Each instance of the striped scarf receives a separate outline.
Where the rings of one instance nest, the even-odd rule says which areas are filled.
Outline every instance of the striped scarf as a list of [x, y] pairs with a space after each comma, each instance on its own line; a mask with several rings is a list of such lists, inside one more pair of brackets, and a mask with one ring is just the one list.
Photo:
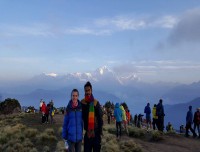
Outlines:
[[95, 136], [94, 129], [95, 118], [94, 113], [94, 99], [93, 95], [89, 96], [85, 96], [85, 100], [88, 104], [89, 102], [89, 108], [88, 123], [88, 129], [87, 134], [88, 138], [94, 137]]

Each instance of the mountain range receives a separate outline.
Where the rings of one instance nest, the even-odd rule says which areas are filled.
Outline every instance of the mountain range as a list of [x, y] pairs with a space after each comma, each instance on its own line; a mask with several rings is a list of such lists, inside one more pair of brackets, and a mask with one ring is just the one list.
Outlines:
[[18, 99], [23, 106], [33, 106], [38, 107], [40, 99], [44, 99], [47, 103], [52, 99], [53, 99], [57, 107], [66, 105], [70, 98], [71, 90], [76, 87], [80, 92], [80, 99], [84, 97], [84, 84], [88, 81], [92, 82], [93, 87], [93, 91], [94, 97], [98, 99], [102, 105], [107, 101], [115, 102], [126, 102], [130, 108], [132, 114], [139, 113], [143, 113], [144, 108], [149, 101], [151, 105], [158, 103], [159, 99], [162, 98], [165, 104], [172, 105], [176, 104], [189, 102], [196, 98], [200, 96], [199, 94], [200, 86], [200, 82], [198, 82], [186, 85], [187, 84], [171, 83], [164, 82], [150, 83], [146, 83], [139, 77], [133, 73], [129, 75], [124, 75], [122, 76], [116, 73], [112, 70], [105, 66], [103, 66], [91, 72], [87, 72], [83, 73], [79, 72], [73, 73], [68, 73], [64, 75], [59, 75], [55, 73], [51, 73], [47, 74], [45, 73], [32, 77], [31, 79], [13, 83], [7, 82], [1, 83], [0, 89], [0, 93], [1, 101], [9, 97]]

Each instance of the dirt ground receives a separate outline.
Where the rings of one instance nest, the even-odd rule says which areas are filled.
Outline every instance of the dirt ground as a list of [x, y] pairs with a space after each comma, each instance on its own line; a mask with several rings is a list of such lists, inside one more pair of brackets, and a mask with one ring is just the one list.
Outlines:
[[165, 136], [165, 139], [163, 141], [155, 142], [151, 142], [145, 141], [138, 139], [132, 139], [139, 145], [140, 145], [143, 150], [143, 152], [200, 152], [200, 139], [193, 139], [193, 137], [188, 138], [181, 136], [171, 137], [173, 136]]

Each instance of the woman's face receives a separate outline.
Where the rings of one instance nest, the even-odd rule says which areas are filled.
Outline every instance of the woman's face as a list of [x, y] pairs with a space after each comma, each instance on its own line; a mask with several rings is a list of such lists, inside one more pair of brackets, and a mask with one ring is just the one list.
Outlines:
[[72, 100], [73, 102], [77, 102], [78, 100], [78, 96], [79, 98], [78, 93], [79, 92], [72, 92]]

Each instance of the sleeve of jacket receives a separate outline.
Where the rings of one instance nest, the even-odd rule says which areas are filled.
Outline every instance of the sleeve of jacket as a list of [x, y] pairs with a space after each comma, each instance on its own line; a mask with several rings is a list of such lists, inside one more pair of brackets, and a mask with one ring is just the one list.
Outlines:
[[67, 140], [68, 138], [68, 132], [67, 131], [69, 119], [67, 113], [64, 118], [63, 128], [62, 131], [62, 135], [63, 139]]

